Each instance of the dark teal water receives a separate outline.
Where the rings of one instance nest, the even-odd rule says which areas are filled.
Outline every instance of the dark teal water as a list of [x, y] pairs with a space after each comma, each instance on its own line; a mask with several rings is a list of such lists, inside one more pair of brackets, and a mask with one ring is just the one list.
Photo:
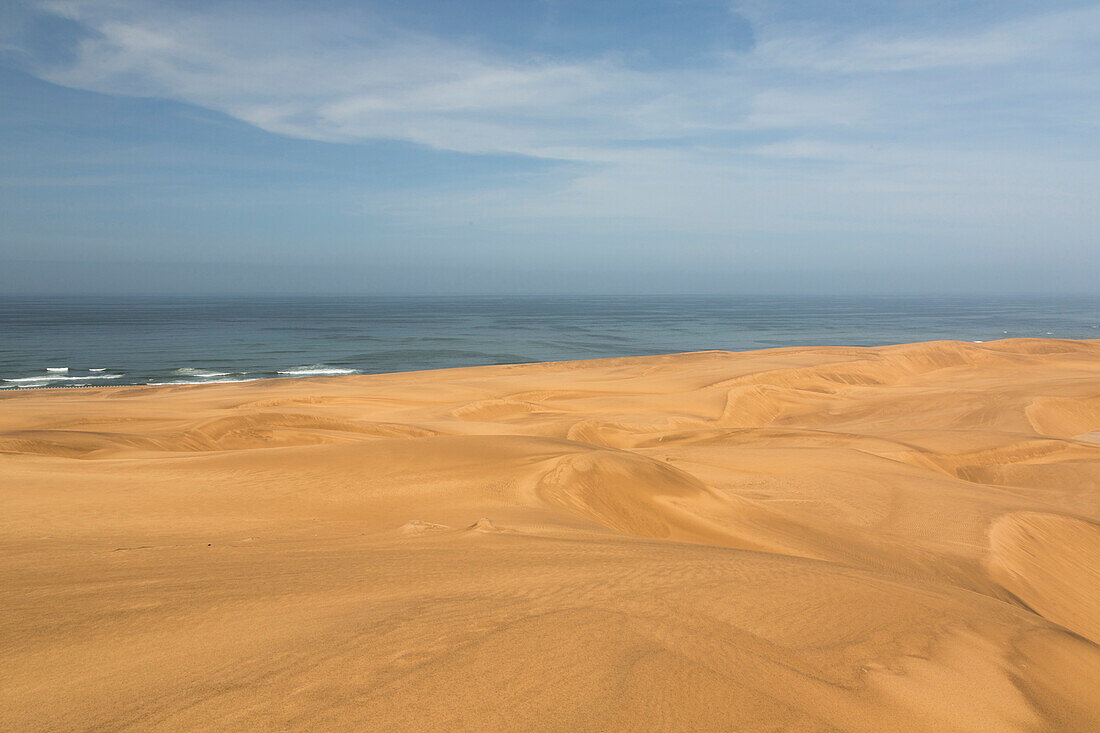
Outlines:
[[343, 373], [375, 373], [478, 365], [654, 354], [709, 349], [746, 350], [778, 346], [829, 345], [867, 346], [939, 339], [983, 341], [1009, 337], [1100, 338], [1100, 297], [999, 298], [781, 297], [661, 297], [532, 297], [434, 298], [416, 297], [266, 298], [0, 298], [0, 388], [19, 388], [160, 383], [192, 383]]

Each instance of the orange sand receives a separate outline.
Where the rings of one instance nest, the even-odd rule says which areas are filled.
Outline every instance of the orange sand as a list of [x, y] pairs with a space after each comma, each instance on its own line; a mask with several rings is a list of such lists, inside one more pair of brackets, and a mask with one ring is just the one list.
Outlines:
[[0, 393], [0, 730], [148, 729], [563, 730], [1099, 730], [1100, 715], [1100, 341], [1012, 340], [985, 344], [942, 342], [871, 349], [813, 348], [671, 356], [187, 387], [129, 387]]

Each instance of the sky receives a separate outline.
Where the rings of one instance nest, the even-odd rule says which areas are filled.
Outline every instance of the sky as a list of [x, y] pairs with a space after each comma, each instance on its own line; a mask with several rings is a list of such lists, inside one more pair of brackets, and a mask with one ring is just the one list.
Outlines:
[[1100, 293], [1100, 2], [795, 1], [791, 2], [685, 0], [247, 1], [11, 0], [0, 4], [0, 294], [861, 293]]

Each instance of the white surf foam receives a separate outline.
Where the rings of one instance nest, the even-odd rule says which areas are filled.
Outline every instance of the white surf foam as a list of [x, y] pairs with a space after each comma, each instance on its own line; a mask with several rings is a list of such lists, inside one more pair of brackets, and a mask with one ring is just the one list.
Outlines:
[[16, 384], [29, 383], [46, 383], [64, 381], [83, 381], [107, 379], [115, 379], [123, 377], [123, 374], [102, 374], [83, 376], [75, 376], [67, 375], [52, 374], [18, 378], [5, 378], [3, 381]]
[[68, 372], [69, 368], [67, 367], [47, 367], [46, 370], [47, 372], [60, 373]]
[[175, 370], [176, 375], [177, 374], [195, 377], [205, 377], [207, 378], [229, 376], [233, 373], [227, 372], [212, 371], [196, 368], [180, 368]]
[[251, 377], [253, 378], [227, 379], [212, 379], [188, 380], [184, 379], [178, 380], [159, 382], [152, 382], [146, 383], [146, 386], [174, 386], [215, 384], [230, 383], [238, 383], [256, 381], [261, 378]]
[[357, 370], [332, 367], [320, 364], [277, 371], [280, 375], [301, 377], [308, 376], [343, 375], [357, 373]]

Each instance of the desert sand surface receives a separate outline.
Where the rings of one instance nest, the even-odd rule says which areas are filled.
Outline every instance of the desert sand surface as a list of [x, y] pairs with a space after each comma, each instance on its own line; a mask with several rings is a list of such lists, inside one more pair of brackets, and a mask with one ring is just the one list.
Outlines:
[[990, 730], [1100, 730], [1100, 341], [1008, 340], [988, 343], [939, 342], [874, 348], [807, 348], [725, 352], [185, 387], [127, 387], [0, 392], [0, 730]]

